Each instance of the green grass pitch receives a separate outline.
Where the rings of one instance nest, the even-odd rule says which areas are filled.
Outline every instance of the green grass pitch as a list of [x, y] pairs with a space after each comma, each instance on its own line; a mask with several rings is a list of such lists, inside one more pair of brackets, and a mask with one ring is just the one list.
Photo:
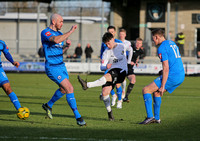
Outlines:
[[[29, 119], [22, 121], [17, 118], [15, 109], [2, 89], [0, 91], [0, 140], [17, 141], [21, 141], [26, 140], [30, 141], [34, 140], [56, 140], [60, 141], [65, 140], [89, 140], [94, 141], [98, 140], [105, 141], [119, 141], [123, 140], [140, 141], [161, 141], [169, 141], [173, 140], [178, 141], [193, 141], [200, 140], [200, 77], [186, 77], [182, 85], [175, 90], [172, 94], [165, 93], [162, 99], [161, 112], [162, 124], [139, 125], [138, 123], [144, 120], [146, 115], [142, 93], [142, 88], [154, 80], [158, 76], [137, 76], [137, 81], [133, 90], [129, 98], [131, 103], [123, 103], [123, 109], [118, 109], [112, 106], [115, 121], [108, 121], [107, 113], [103, 102], [99, 100], [99, 95], [101, 91], [101, 87], [92, 88], [85, 91], [83, 91], [77, 80], [77, 74], [70, 74], [70, 80], [74, 87], [74, 91], [77, 102], [78, 109], [83, 118], [87, 122], [87, 126], [83, 127], [78, 126], [72, 112], [67, 103], [65, 96], [55, 103], [53, 107], [53, 120], [45, 119], [45, 111], [41, 108], [42, 104], [48, 102], [58, 87], [44, 74], [32, 74], [8, 73], [7, 75], [10, 81], [12, 89], [17, 95], [21, 103], [21, 105], [29, 108], [31, 113]], [[92, 81], [103, 76], [101, 75], [88, 75], [86, 80]], [[87, 75], [80, 75], [85, 79]]]

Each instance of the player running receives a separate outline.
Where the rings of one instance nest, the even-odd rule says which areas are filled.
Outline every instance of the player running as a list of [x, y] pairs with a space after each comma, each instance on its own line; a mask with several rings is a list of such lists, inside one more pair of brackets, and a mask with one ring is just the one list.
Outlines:
[[[117, 92], [117, 96], [114, 91], [115, 90], [111, 90], [112, 99], [111, 106], [115, 106], [117, 98], [118, 96], [117, 108], [120, 109], [122, 108], [122, 89], [120, 85], [119, 84], [119, 88], [118, 85], [116, 88]], [[116, 32], [116, 28], [114, 26], [110, 26], [107, 28], [107, 32], [111, 33], [113, 35], [114, 39], [115, 42], [117, 43], [121, 43], [123, 42], [117, 39], [115, 39]], [[104, 51], [108, 49], [107, 45], [103, 42], [102, 43], [100, 55], [100, 59], [102, 59], [102, 58]], [[100, 98], [102, 101], [102, 94], [100, 94]], [[105, 74], [109, 71], [106, 70], [104, 74]]]
[[[122, 28], [123, 29], [120, 29], [119, 33], [119, 37], [120, 39], [124, 44], [126, 48], [125, 53], [126, 57], [127, 55], [128, 57], [127, 63], [129, 64], [133, 64], [133, 62], [131, 62], [131, 59], [133, 58], [131, 58], [133, 54], [133, 50], [131, 46], [131, 42], [125, 39], [126, 37], [126, 30]], [[125, 96], [126, 82], [126, 78], [122, 84], [122, 100]], [[126, 53], [129, 51], [129, 54]]]
[[78, 111], [76, 103], [76, 100], [74, 96], [74, 90], [72, 85], [69, 80], [69, 76], [65, 66], [65, 63], [63, 61], [63, 49], [64, 41], [74, 32], [77, 27], [77, 25], [72, 26], [72, 27], [68, 32], [63, 34], [58, 30], [61, 30], [63, 23], [63, 17], [58, 14], [53, 14], [51, 17], [51, 22], [50, 26], [45, 29], [41, 32], [41, 38], [46, 60], [45, 65], [45, 69], [47, 76], [59, 86], [59, 90], [58, 88], [55, 93], [48, 103], [43, 104], [42, 106], [45, 111], [46, 111], [47, 115], [51, 120], [52, 118], [52, 107], [54, 103], [66, 94], [66, 99], [74, 114], [77, 122], [77, 124], [81, 126], [86, 125], [86, 123], [81, 116]]
[[11, 63], [16, 67], [18, 68], [20, 64], [19, 62], [13, 60], [13, 59], [5, 42], [1, 40], [0, 41], [0, 52], [1, 50], [0, 55], [0, 85], [5, 92], [8, 96], [16, 109], [17, 111], [20, 107], [21, 109], [21, 105], [18, 99], [18, 98], [11, 88], [10, 84], [5, 72], [4, 71], [2, 67], [1, 57], [1, 53], [2, 51], [7, 60]]
[[102, 70], [108, 70], [108, 73], [104, 74], [104, 76], [97, 80], [92, 82], [87, 82], [81, 79], [79, 75], [78, 78], [78, 79], [81, 84], [83, 89], [85, 90], [92, 87], [102, 86], [102, 90], [103, 100], [108, 113], [109, 120], [114, 120], [114, 116], [113, 116], [111, 107], [110, 103], [110, 99], [109, 95], [111, 90], [116, 86], [120, 86], [123, 81], [124, 81], [127, 71], [127, 60], [124, 54], [124, 44], [120, 43], [116, 43], [114, 40], [114, 36], [110, 33], [108, 32], [106, 33], [105, 33], [102, 39], [105, 44], [107, 45], [108, 49], [104, 51], [102, 58], [101, 69]]
[[143, 41], [141, 38], [137, 38], [136, 40], [135, 47], [133, 47], [133, 54], [131, 60], [131, 61], [128, 65], [128, 72], [127, 77], [130, 83], [129, 84], [127, 88], [126, 94], [124, 98], [123, 97], [123, 102], [129, 102], [129, 101], [128, 97], [131, 92], [133, 88], [135, 83], [136, 83], [136, 77], [134, 71], [134, 66], [137, 66], [138, 68], [138, 63], [140, 55], [144, 54], [144, 51], [141, 49]]
[[[147, 118], [142, 122], [140, 124], [161, 123], [160, 116], [161, 97], [166, 90], [167, 92], [171, 93], [183, 82], [185, 77], [185, 73], [178, 46], [172, 41], [170, 40], [166, 40], [164, 36], [164, 31], [161, 29], [156, 29], [152, 31], [153, 40], [155, 44], [158, 48], [157, 52], [160, 59], [162, 63], [163, 70], [163, 74], [156, 79], [151, 83], [143, 88], [143, 95], [147, 116]], [[153, 117], [152, 104], [152, 98], [151, 94], [153, 93], [154, 105], [153, 103], [154, 109], [154, 115]]]

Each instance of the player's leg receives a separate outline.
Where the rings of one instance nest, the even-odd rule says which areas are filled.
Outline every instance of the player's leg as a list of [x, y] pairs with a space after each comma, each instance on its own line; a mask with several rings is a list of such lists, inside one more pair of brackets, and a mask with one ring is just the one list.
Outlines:
[[112, 80], [112, 78], [110, 74], [108, 73], [104, 75], [104, 76], [97, 80], [92, 82], [87, 82], [81, 79], [79, 75], [78, 78], [78, 79], [81, 84], [83, 89], [86, 90], [88, 88], [96, 87], [101, 86], [105, 84], [107, 83], [105, 82], [111, 82]]
[[53, 96], [49, 101], [47, 104], [51, 109], [53, 105], [57, 100], [58, 100], [63, 97], [65, 93], [62, 93], [61, 89], [60, 88], [56, 90]]
[[142, 93], [143, 91], [143, 97], [145, 105], [146, 112], [147, 114], [147, 118], [142, 122], [139, 124], [148, 124], [154, 122], [155, 122], [154, 115], [153, 117], [152, 104], [152, 96], [151, 94], [156, 91], [158, 90], [158, 86], [154, 83], [156, 82], [153, 82], [143, 88]]
[[[59, 88], [60, 89], [57, 89], [52, 97], [48, 102], [43, 104], [42, 107], [46, 112], [47, 118], [52, 119], [53, 119], [52, 112], [52, 107], [54, 103], [62, 97], [65, 93], [66, 92], [61, 92], [63, 91]], [[47, 69], [46, 72], [47, 76], [59, 86], [61, 81], [65, 78], [65, 75], [63, 73], [65, 70], [64, 66], [63, 68], [61, 67], [60, 69], [56, 69], [55, 67], [55, 69], [51, 68], [52, 69]]]
[[121, 85], [122, 87], [122, 99], [126, 98], [125, 97], [126, 85], [126, 78]]
[[5, 92], [9, 97], [11, 101], [16, 109], [17, 111], [21, 106], [21, 105], [19, 101], [17, 96], [16, 95], [12, 90], [9, 82], [5, 83], [2, 85], [2, 87]]
[[114, 89], [112, 89], [110, 93], [112, 97], [112, 99], [111, 106], [115, 106], [117, 98], [117, 96], [114, 91]]
[[116, 84], [117, 93], [118, 97], [117, 108], [120, 109], [122, 108], [122, 90], [121, 83], [117, 83], [119, 84]]
[[66, 95], [66, 99], [68, 103], [68, 104], [72, 110], [74, 114], [77, 121], [77, 124], [81, 126], [86, 125], [86, 123], [83, 119], [78, 111], [76, 101], [74, 94], [74, 90], [72, 85], [68, 79], [66, 77], [60, 84], [60, 86], [64, 89], [67, 94]]
[[109, 120], [112, 120], [110, 121], [114, 120], [114, 115], [113, 117], [112, 110], [110, 104], [110, 99], [109, 95], [111, 90], [112, 90], [112, 86], [103, 86], [102, 90], [103, 100], [104, 103], [107, 111], [108, 112], [108, 116]]
[[161, 122], [160, 117], [160, 113], [161, 101], [161, 97], [159, 92], [155, 92], [153, 93], [154, 97], [153, 95], [154, 102], [154, 106], [153, 104], [154, 108], [154, 113], [155, 121], [156, 123], [160, 123]]
[[130, 83], [129, 84], [127, 88], [126, 94], [124, 99], [122, 100], [125, 102], [129, 102], [129, 101], [128, 97], [132, 90], [136, 81], [136, 77], [135, 74], [130, 74], [132, 75], [128, 75], [128, 79]]

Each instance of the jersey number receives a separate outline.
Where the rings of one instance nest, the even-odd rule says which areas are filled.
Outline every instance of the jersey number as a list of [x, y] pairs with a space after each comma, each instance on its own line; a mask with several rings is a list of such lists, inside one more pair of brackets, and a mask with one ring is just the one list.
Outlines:
[[173, 50], [176, 58], [181, 58], [181, 57], [178, 47], [175, 45], [170, 45], [170, 46]]

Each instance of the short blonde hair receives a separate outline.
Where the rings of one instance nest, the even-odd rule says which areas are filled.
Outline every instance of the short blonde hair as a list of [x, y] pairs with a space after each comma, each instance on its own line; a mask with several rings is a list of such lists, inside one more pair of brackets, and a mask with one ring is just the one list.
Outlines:
[[125, 32], [126, 34], [126, 30], [122, 28], [121, 28], [119, 32]]

